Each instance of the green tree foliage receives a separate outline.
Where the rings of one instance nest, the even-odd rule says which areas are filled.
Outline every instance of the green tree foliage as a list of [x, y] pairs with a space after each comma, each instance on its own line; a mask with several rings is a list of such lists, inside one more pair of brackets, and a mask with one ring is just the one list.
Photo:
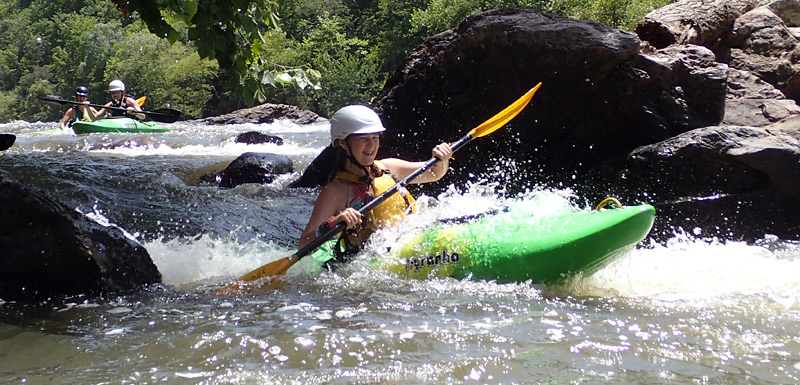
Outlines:
[[98, 104], [107, 102], [108, 81], [117, 78], [123, 79], [134, 94], [148, 96], [147, 106], [158, 108], [168, 105], [182, 111], [189, 117], [199, 117], [206, 103], [211, 97], [213, 80], [218, 77], [216, 62], [202, 60], [193, 47], [179, 40], [174, 45], [147, 32], [145, 25], [135, 17], [127, 18], [108, 0], [35, 0], [27, 2], [3, 2], [0, 6], [0, 120], [6, 121], [18, 119], [52, 121], [60, 118], [66, 108], [44, 105], [34, 97], [39, 94], [53, 94], [71, 98], [77, 85], [89, 86], [91, 100]]
[[271, 0], [235, 0], [224, 2], [213, 0], [110, 0], [118, 5], [126, 15], [135, 12], [146, 22], [151, 32], [174, 43], [181, 37], [178, 30], [186, 27], [188, 39], [193, 41], [201, 57], [215, 59], [224, 71], [228, 86], [236, 88], [248, 104], [265, 101], [265, 86], [280, 83], [288, 77], [290, 83], [297, 85], [314, 84], [318, 79], [319, 73], [307, 67], [297, 67], [285, 69], [286, 64], [276, 63], [263, 53], [270, 32], [277, 29], [277, 3]]
[[356, 103], [368, 104], [383, 84], [383, 75], [380, 71], [381, 61], [376, 52], [371, 50], [368, 41], [348, 34], [346, 28], [346, 24], [341, 17], [324, 14], [317, 18], [316, 27], [308, 33], [301, 45], [302, 51], [306, 53], [306, 59], [324, 74], [323, 85], [320, 91], [311, 95], [314, 100], [314, 108], [325, 115], [329, 115], [343, 105]]

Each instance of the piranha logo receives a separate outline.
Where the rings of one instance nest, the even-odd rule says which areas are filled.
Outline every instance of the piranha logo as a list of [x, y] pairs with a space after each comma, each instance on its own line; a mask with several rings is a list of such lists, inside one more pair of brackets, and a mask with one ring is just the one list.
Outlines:
[[442, 265], [451, 265], [461, 263], [461, 256], [456, 252], [450, 254], [445, 250], [440, 253], [441, 254], [419, 257], [409, 257], [406, 261], [406, 272], [414, 271], [415, 273], [425, 267], [432, 267]]

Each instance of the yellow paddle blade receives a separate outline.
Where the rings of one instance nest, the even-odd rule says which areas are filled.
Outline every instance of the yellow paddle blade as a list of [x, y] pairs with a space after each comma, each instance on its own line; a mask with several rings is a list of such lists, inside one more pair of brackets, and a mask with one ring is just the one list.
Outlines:
[[265, 277], [285, 275], [288, 269], [300, 259], [293, 255], [264, 265], [240, 277], [235, 282], [216, 292], [217, 295], [223, 295], [232, 294], [236, 292], [246, 291], [248, 287], [247, 282], [257, 281]]
[[137, 99], [136, 100], [139, 105], [142, 106], [146, 100], [147, 97], [145, 96], [143, 96]]
[[469, 134], [472, 138], [482, 137], [491, 133], [502, 127], [512, 119], [524, 109], [542, 84], [541, 82], [540, 82], [512, 104], [483, 123], [470, 131]]
[[289, 267], [290, 267], [299, 259], [294, 254], [292, 256], [280, 259], [262, 266], [239, 278], [239, 280], [246, 281], [253, 281], [261, 278], [265, 276], [281, 275], [285, 275]]

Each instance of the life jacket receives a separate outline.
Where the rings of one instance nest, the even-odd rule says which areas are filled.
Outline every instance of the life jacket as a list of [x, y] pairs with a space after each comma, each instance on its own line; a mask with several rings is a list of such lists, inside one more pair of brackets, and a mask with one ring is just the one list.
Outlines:
[[[127, 104], [127, 96], [123, 95], [120, 99], [121, 100], [112, 100], [110, 104], [111, 107], [126, 109], [127, 109], [128, 105]], [[110, 110], [110, 115], [113, 116], [125, 116], [126, 112], [122, 110], [118, 110], [114, 109], [115, 110]]]
[[[347, 258], [358, 252], [371, 234], [379, 229], [391, 226], [403, 218], [410, 212], [416, 212], [415, 199], [405, 188], [400, 188], [398, 191], [368, 212], [362, 216], [362, 223], [352, 229], [345, 231], [341, 234], [334, 251], [337, 262], [345, 262]], [[393, 187], [400, 180], [378, 160], [373, 163], [382, 171], [382, 175], [372, 179], [369, 184], [372, 194], [362, 188], [365, 183], [360, 177], [346, 171], [338, 171], [335, 178], [353, 183], [354, 199], [347, 205], [358, 210], [377, 196]]]
[[69, 120], [68, 125], [71, 127], [75, 121], [92, 121], [91, 117], [87, 114], [84, 114], [83, 111], [76, 106], [77, 107], [72, 107], [73, 111], [75, 112], [75, 116], [71, 119]]

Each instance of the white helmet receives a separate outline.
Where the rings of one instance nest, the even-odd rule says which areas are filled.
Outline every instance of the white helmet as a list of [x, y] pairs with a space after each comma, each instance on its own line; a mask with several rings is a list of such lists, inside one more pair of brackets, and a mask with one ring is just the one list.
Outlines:
[[120, 91], [125, 91], [125, 85], [122, 81], [117, 79], [118, 80], [114, 80], [109, 83], [109, 92]]
[[334, 113], [330, 120], [331, 128], [331, 142], [335, 144], [336, 139], [344, 139], [350, 135], [355, 134], [370, 134], [379, 133], [385, 131], [378, 115], [373, 110], [366, 106], [360, 105], [350, 105], [341, 108]]

